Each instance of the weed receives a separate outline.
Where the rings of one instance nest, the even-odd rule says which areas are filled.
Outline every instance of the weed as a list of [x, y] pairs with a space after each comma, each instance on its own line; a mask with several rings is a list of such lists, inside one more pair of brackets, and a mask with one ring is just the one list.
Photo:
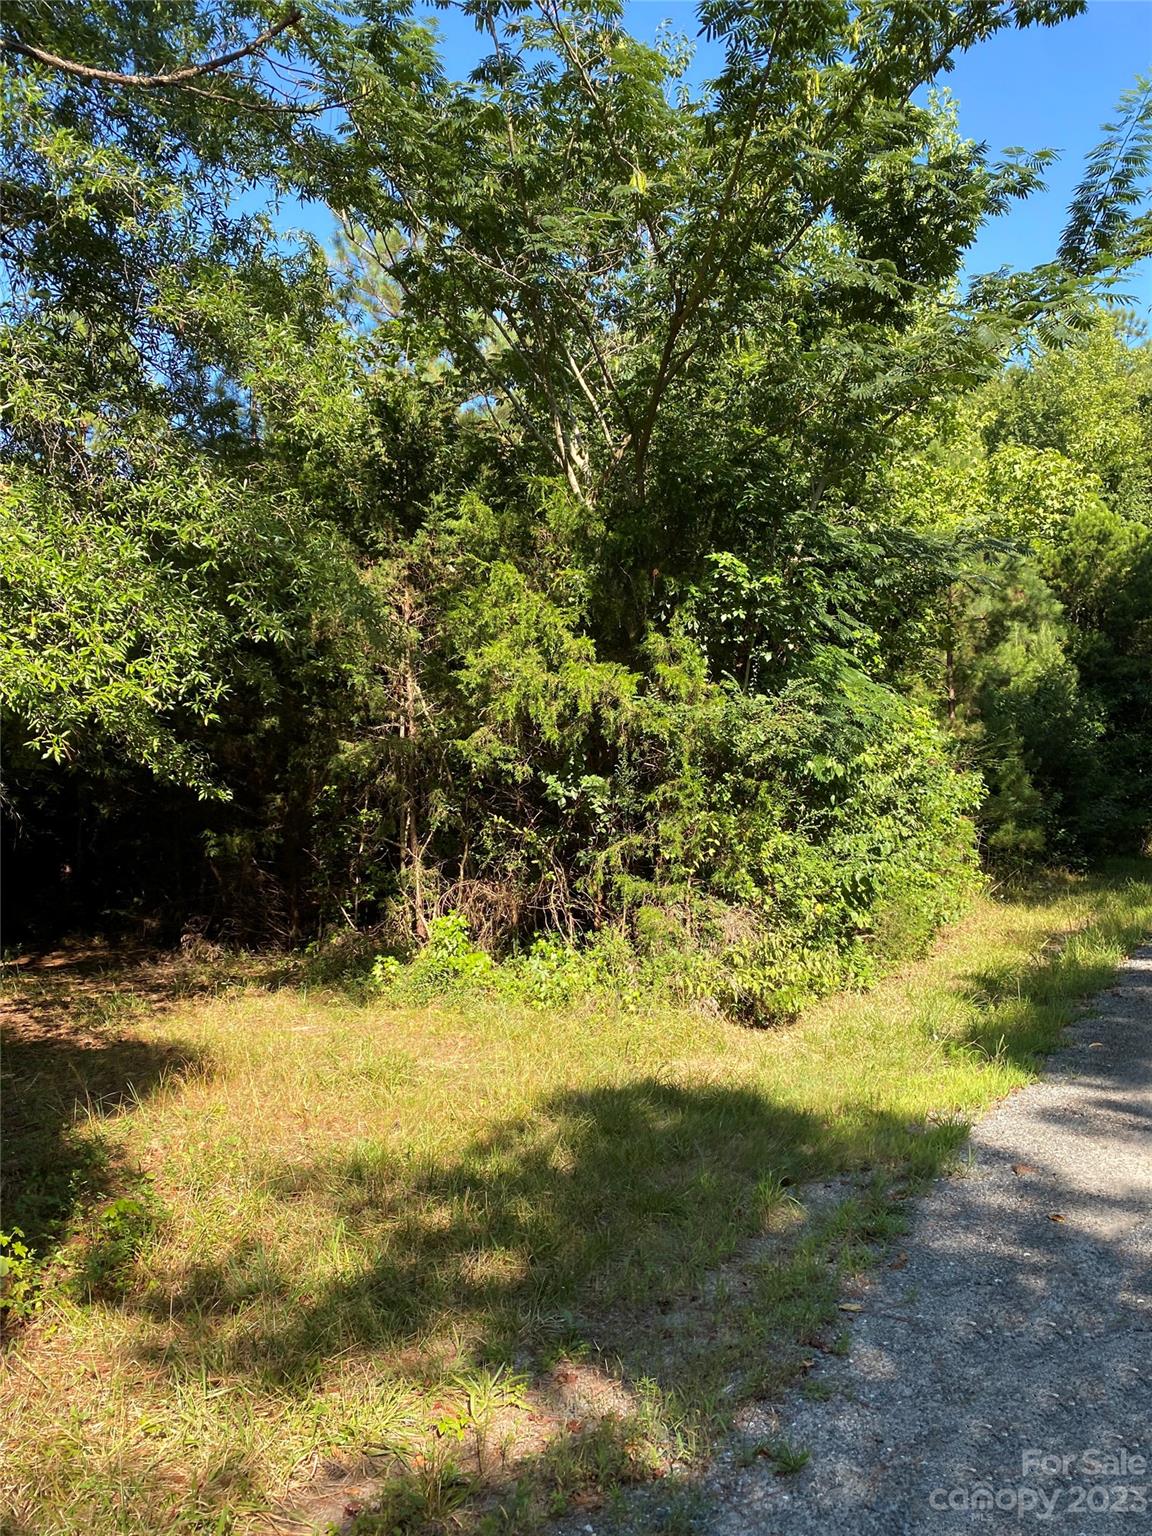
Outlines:
[[800, 1212], [800, 1203], [790, 1191], [788, 1178], [779, 1172], [775, 1172], [758, 1180], [754, 1190], [754, 1199], [759, 1208], [761, 1224], [767, 1229], [775, 1224], [781, 1216], [789, 1212]]
[[529, 1384], [527, 1378], [513, 1373], [503, 1364], [491, 1370], [478, 1369], [454, 1378], [454, 1382], [465, 1394], [469, 1419], [474, 1424], [487, 1424], [497, 1411], [510, 1408], [523, 1409], [527, 1407], [527, 1392]]
[[467, 920], [457, 912], [434, 918], [429, 924], [426, 942], [406, 967], [393, 956], [379, 956], [372, 967], [371, 979], [378, 987], [391, 987], [406, 996], [421, 999], [458, 988], [466, 990], [488, 979], [494, 970], [494, 963], [490, 955], [471, 941]]
[[149, 1185], [142, 1184], [136, 1194], [123, 1196], [111, 1201], [100, 1210], [81, 1239], [78, 1255], [74, 1262], [73, 1283], [84, 1298], [110, 1297], [124, 1293], [131, 1286], [133, 1266], [145, 1244], [158, 1233], [164, 1217], [163, 1206]]
[[455, 1523], [455, 1517], [467, 1502], [473, 1486], [472, 1480], [463, 1473], [452, 1454], [433, 1448], [427, 1456], [414, 1458], [400, 1475], [389, 1478], [371, 1508], [357, 1514], [346, 1528], [349, 1536], [413, 1536], [417, 1533], [443, 1530]]
[[774, 1470], [777, 1476], [793, 1475], [803, 1469], [810, 1461], [810, 1451], [796, 1445], [782, 1437], [766, 1443], [765, 1453], [774, 1465]]
[[43, 1266], [24, 1240], [24, 1232], [18, 1227], [13, 1227], [9, 1232], [0, 1231], [0, 1315], [8, 1322], [25, 1321], [41, 1311], [43, 1306]]
[[559, 1438], [548, 1448], [543, 1465], [545, 1484], [549, 1491], [548, 1512], [555, 1515], [564, 1513], [574, 1501], [591, 1494], [597, 1499], [627, 1483], [640, 1482], [664, 1473], [664, 1458], [652, 1440], [644, 1416], [607, 1416], [583, 1431]]
[[801, 1387], [801, 1394], [806, 1400], [816, 1402], [830, 1401], [835, 1395], [835, 1389], [832, 1384], [817, 1377], [809, 1377], [804, 1380]]

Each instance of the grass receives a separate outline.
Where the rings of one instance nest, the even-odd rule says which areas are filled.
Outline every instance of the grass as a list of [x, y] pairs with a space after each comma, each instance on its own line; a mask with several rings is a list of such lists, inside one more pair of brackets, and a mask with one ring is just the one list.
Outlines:
[[[363, 1533], [465, 1528], [487, 1533], [535, 1529], [552, 1513], [595, 1506], [628, 1482], [656, 1480], [698, 1463], [743, 1398], [775, 1394], [821, 1351], [845, 1347], [840, 1290], [902, 1226], [905, 1196], [957, 1152], [971, 1117], [1029, 1079], [1084, 995], [1106, 985], [1119, 958], [1152, 927], [1152, 873], [1146, 864], [1091, 878], [1054, 880], [997, 901], [986, 898], [932, 952], [871, 992], [831, 998], [789, 1029], [757, 1032], [691, 1011], [593, 1009], [546, 1012], [491, 1002], [414, 1009], [191, 974], [174, 998], [139, 971], [91, 984], [68, 973], [31, 972], [10, 983], [15, 1021], [6, 1051], [6, 1219], [48, 1255], [40, 1312], [12, 1334], [3, 1368], [7, 1536], [323, 1529], [329, 1519]], [[785, 1472], [805, 1453], [782, 1442], [771, 1449]]]

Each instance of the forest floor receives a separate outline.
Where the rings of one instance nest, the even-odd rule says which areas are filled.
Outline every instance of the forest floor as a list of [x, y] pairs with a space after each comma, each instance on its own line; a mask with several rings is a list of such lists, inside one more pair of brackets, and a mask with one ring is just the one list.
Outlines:
[[[998, 900], [985, 897], [931, 952], [872, 991], [829, 999], [792, 1027], [759, 1032], [693, 1011], [604, 1005], [548, 1012], [492, 1000], [414, 1008], [278, 983], [253, 959], [194, 962], [79, 950], [14, 966], [5, 984], [4, 1214], [45, 1262], [16, 1264], [7, 1283], [20, 1312], [3, 1360], [4, 1529], [8, 1536], [186, 1532], [528, 1530], [565, 1513], [599, 1532], [621, 1525], [665, 1536], [716, 1529], [718, 1476], [755, 1476], [768, 1531], [774, 1500], [816, 1474], [777, 1408], [827, 1399], [857, 1323], [887, 1282], [906, 1288], [921, 1248], [905, 1237], [913, 1194], [960, 1155], [971, 1120], [1034, 1078], [1040, 1059], [1152, 925], [1152, 871], [1147, 864], [1088, 878], [1050, 880]], [[1089, 1196], [1056, 1191], [1041, 1146], [1030, 1156], [1013, 1144], [1033, 1206], [1069, 1246], [1052, 1261], [1068, 1267]]]

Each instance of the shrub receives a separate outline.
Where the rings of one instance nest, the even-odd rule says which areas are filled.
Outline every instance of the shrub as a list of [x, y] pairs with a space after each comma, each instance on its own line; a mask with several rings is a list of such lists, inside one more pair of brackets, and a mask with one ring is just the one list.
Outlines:
[[[860, 672], [843, 653], [826, 649], [813, 658], [802, 676], [771, 696], [709, 682], [699, 654], [686, 642], [666, 651], [632, 717], [619, 767], [604, 783], [594, 824], [580, 822], [583, 874], [569, 889], [567, 911], [572, 939], [553, 930], [525, 941], [512, 932], [510, 955], [499, 962], [474, 941], [468, 920], [459, 911], [434, 919], [411, 962], [380, 956], [372, 967], [372, 983], [414, 1000], [477, 988], [541, 1006], [561, 1006], [604, 990], [624, 998], [642, 986], [710, 1003], [745, 1021], [768, 1023], [793, 1017], [812, 999], [849, 985], [868, 985], [887, 964], [921, 950], [942, 922], [958, 914], [978, 878], [971, 813], [980, 795], [979, 780], [957, 770], [943, 733], [926, 712]], [[564, 863], [562, 824], [546, 843], [540, 817], [535, 832], [537, 865]]]
[[406, 965], [393, 956], [378, 956], [373, 965], [370, 978], [375, 985], [401, 991], [413, 1000], [422, 1001], [442, 993], [475, 988], [491, 979], [494, 969], [492, 957], [471, 940], [468, 921], [461, 914], [452, 912], [429, 921], [426, 941]]
[[18, 1226], [6, 1231], [0, 1231], [0, 1317], [5, 1321], [24, 1321], [36, 1315], [43, 1307], [43, 1266], [24, 1240], [25, 1234]]

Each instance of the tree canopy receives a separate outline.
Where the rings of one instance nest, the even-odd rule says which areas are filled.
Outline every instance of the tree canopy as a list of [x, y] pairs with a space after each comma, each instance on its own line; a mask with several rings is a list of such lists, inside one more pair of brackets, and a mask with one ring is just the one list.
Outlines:
[[[755, 1015], [783, 1011], [921, 941], [962, 899], [977, 857], [1082, 859], [1148, 836], [1149, 528], [1152, 516], [1148, 349], [1116, 319], [1127, 273], [1152, 247], [1142, 200], [1152, 153], [1152, 96], [1140, 82], [1086, 167], [1059, 250], [1039, 268], [964, 279], [964, 257], [983, 221], [1040, 187], [1048, 152], [991, 154], [962, 135], [943, 83], [955, 59], [1003, 29], [1058, 25], [1080, 0], [909, 0], [901, 4], [703, 0], [698, 23], [721, 53], [715, 79], [699, 82], [686, 38], [639, 43], [608, 0], [466, 0], [484, 55], [467, 81], [447, 76], [429, 23], [402, 4], [284, 8], [184, 1], [161, 8], [9, 6], [0, 38], [4, 266], [0, 695], [5, 713], [9, 826], [29, 927], [147, 914], [256, 941], [367, 927], [402, 945], [452, 910], [495, 946], [612, 931], [633, 953], [676, 955], [682, 983]], [[328, 207], [342, 232], [331, 248], [286, 232], [294, 199]]]

